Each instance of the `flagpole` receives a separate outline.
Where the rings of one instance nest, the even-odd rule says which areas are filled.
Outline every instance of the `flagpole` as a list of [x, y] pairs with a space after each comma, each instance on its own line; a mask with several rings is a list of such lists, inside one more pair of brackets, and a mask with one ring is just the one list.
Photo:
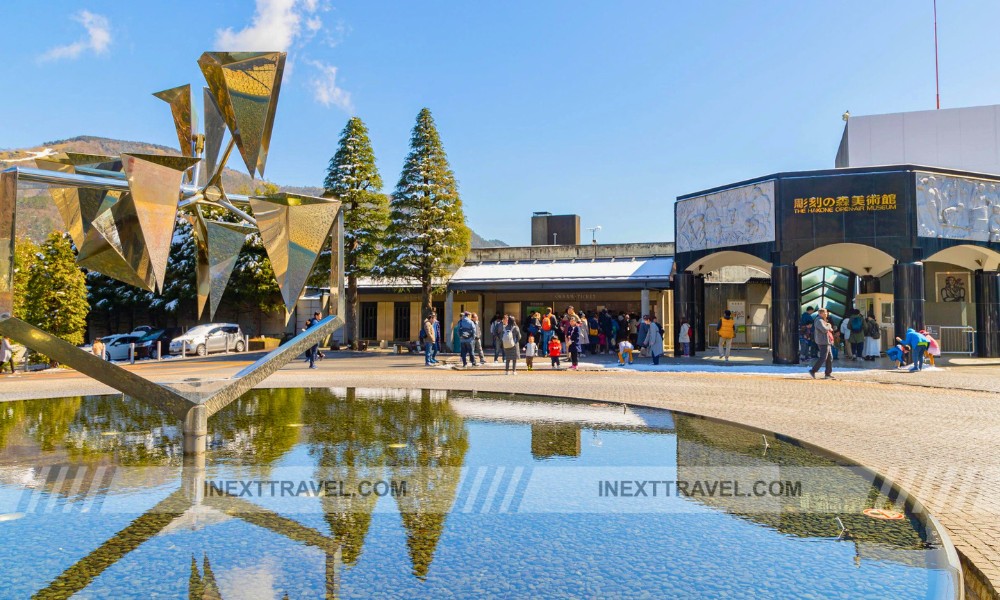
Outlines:
[[936, 96], [936, 108], [940, 110], [940, 97], [939, 78], [938, 55], [937, 17], [936, 4], [936, 0], [933, 1], [934, 23], [934, 40], [935, 62], [935, 74]]

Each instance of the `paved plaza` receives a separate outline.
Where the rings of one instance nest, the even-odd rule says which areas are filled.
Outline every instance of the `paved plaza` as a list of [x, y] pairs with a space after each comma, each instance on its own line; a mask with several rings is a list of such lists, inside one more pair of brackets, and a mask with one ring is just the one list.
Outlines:
[[[302, 361], [295, 361], [265, 381], [264, 387], [398, 387], [540, 394], [655, 406], [723, 419], [795, 437], [871, 467], [891, 479], [924, 503], [949, 531], [957, 548], [995, 588], [1000, 581], [1000, 392], [1000, 366], [991, 361], [953, 359], [940, 368], [918, 374], [881, 369], [835, 370], [836, 381], [811, 380], [803, 367], [772, 368], [761, 353], [739, 352], [727, 366], [709, 356], [683, 361], [665, 358], [666, 365], [685, 365], [686, 371], [656, 372], [631, 372], [597, 366], [614, 366], [607, 356], [583, 358], [586, 368], [578, 372], [550, 370], [546, 361], [532, 373], [521, 368], [516, 377], [504, 375], [488, 357], [486, 366], [459, 370], [448, 365], [424, 368], [422, 355], [331, 353], [313, 371]], [[0, 400], [116, 392], [73, 371], [59, 370], [0, 377]], [[196, 359], [175, 359], [126, 367], [155, 381], [168, 382], [191, 378], [222, 378], [233, 374], [257, 355], [249, 354]]]

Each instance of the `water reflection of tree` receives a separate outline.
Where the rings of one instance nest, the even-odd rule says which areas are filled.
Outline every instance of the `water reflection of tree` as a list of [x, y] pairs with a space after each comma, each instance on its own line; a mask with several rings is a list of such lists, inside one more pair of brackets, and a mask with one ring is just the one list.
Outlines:
[[209, 420], [209, 447], [247, 466], [267, 466], [292, 449], [299, 439], [306, 389], [297, 388], [287, 389], [257, 390], [249, 392], [223, 409]]
[[[382, 421], [380, 417], [386, 403], [379, 400], [357, 402], [354, 388], [348, 389], [346, 398], [331, 400], [328, 392], [310, 394], [304, 413], [304, 419], [309, 425], [309, 453], [317, 460], [317, 479], [324, 481], [342, 481], [345, 490], [356, 490], [359, 481], [380, 478], [384, 462]], [[342, 497], [331, 495], [322, 497], [322, 502], [325, 518], [335, 539], [341, 544], [343, 563], [353, 566], [359, 558], [377, 498], [370, 496]]]
[[392, 480], [407, 482], [407, 494], [395, 497], [407, 534], [407, 543], [414, 575], [423, 578], [427, 574], [448, 513], [455, 499], [465, 455], [468, 449], [468, 435], [462, 418], [452, 410], [448, 402], [432, 402], [429, 391], [423, 390], [420, 403], [404, 402], [393, 405], [396, 412], [387, 427], [405, 447], [388, 449], [388, 461]]
[[[325, 392], [309, 397], [303, 416], [309, 427], [310, 454], [317, 458], [318, 479], [343, 482], [344, 492], [356, 491], [359, 482], [384, 479], [386, 466], [393, 481], [406, 481], [407, 495], [396, 499], [407, 534], [407, 542], [414, 575], [422, 577], [426, 575], [443, 528], [446, 515], [454, 501], [462, 465], [468, 448], [468, 438], [462, 418], [444, 401], [432, 401], [430, 392], [424, 392], [419, 403], [390, 397], [357, 399], [354, 389], [348, 389], [346, 397], [333, 399]], [[325, 517], [336, 540], [342, 544], [342, 559], [345, 565], [357, 564], [377, 500], [374, 495], [348, 497], [327, 496], [322, 499]]]

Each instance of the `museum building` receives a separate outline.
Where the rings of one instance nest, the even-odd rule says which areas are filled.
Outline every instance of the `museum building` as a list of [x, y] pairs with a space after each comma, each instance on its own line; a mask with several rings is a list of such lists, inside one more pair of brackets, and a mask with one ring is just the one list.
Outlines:
[[[532, 218], [532, 246], [473, 249], [462, 266], [442, 286], [435, 308], [445, 323], [453, 324], [463, 310], [477, 312], [487, 323], [495, 312], [525, 316], [550, 306], [561, 312], [569, 306], [587, 313], [603, 310], [657, 315], [665, 327], [665, 344], [679, 354], [676, 325], [685, 319], [693, 325], [697, 350], [716, 344], [715, 323], [723, 310], [731, 309], [738, 318], [737, 346], [771, 348], [774, 363], [798, 363], [799, 318], [806, 306], [828, 307], [837, 323], [854, 307], [874, 315], [883, 328], [882, 351], [909, 327], [928, 330], [940, 340], [945, 351], [985, 357], [1000, 357], [1000, 118], [1000, 105], [857, 117], [847, 119], [833, 169], [772, 174], [680, 196], [675, 203], [675, 242], [620, 244], [581, 244], [579, 216], [535, 213]], [[362, 280], [359, 285], [361, 339], [371, 342], [417, 340], [420, 323], [419, 289], [411, 283]], [[311, 290], [304, 298], [306, 316], [321, 302], [324, 290]]]

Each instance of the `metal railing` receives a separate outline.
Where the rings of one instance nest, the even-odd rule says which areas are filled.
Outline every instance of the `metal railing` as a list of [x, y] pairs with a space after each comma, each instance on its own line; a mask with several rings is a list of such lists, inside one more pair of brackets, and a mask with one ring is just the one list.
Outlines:
[[972, 326], [928, 326], [927, 330], [930, 335], [936, 339], [940, 347], [942, 354], [963, 354], [974, 355], [976, 351], [975, 345], [976, 331]]
[[[745, 333], [737, 332], [732, 345], [736, 348], [748, 349], [757, 348], [767, 349], [770, 348], [770, 325], [745, 325]], [[707, 336], [706, 345], [712, 347], [717, 347], [719, 342], [717, 324], [709, 324], [707, 327]]]

